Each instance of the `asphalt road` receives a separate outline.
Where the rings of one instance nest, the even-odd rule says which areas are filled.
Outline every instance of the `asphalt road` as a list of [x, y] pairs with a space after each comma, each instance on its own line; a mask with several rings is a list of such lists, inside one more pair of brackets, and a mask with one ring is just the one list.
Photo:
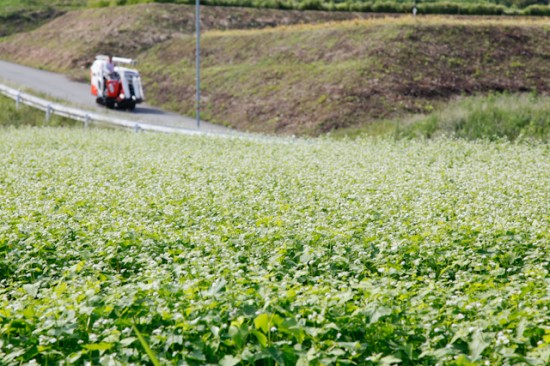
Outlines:
[[[29, 89], [28, 92], [39, 92], [44, 99], [54, 98], [56, 102], [60, 100], [67, 101], [67, 105], [96, 113], [100, 113], [135, 122], [139, 122], [170, 127], [176, 127], [196, 130], [196, 119], [169, 112], [144, 104], [139, 104], [133, 112], [109, 110], [95, 103], [95, 97], [91, 95], [90, 85], [70, 80], [64, 75], [31, 68], [0, 60], [0, 82], [14, 88], [22, 88]], [[201, 121], [201, 131], [210, 132], [230, 132], [229, 128]], [[144, 94], [147, 98], [147, 89]]]

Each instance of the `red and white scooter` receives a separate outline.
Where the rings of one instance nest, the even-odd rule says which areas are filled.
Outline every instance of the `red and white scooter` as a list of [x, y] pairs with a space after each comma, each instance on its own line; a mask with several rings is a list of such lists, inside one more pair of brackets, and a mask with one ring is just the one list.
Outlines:
[[134, 110], [136, 105], [144, 101], [144, 95], [139, 72], [137, 70], [119, 66], [121, 64], [126, 64], [135, 65], [135, 61], [129, 58], [113, 57], [112, 61], [114, 65], [114, 73], [109, 73], [106, 66], [109, 61], [109, 56], [99, 55], [93, 63], [91, 67], [91, 91], [92, 95], [96, 96], [96, 102], [110, 108]]

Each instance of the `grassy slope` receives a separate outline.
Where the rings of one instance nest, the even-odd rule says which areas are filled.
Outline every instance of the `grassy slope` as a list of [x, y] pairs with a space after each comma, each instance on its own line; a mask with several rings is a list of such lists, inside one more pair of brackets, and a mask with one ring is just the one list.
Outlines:
[[[195, 4], [193, 0], [0, 0], [0, 37], [12, 34], [31, 30], [61, 15], [68, 10], [104, 7], [114, 7], [120, 5], [133, 5], [141, 3], [151, 3], [155, 2], [164, 3]], [[255, 8], [261, 8], [334, 11], [339, 12], [348, 12], [401, 13], [410, 14], [416, 3], [414, 0], [393, 0], [349, 1], [345, 2], [330, 0], [202, 0], [200, 4], [211, 6], [241, 6]], [[443, 14], [512, 15], [527, 15], [550, 16], [549, 0], [424, 0], [417, 5], [420, 14]]]
[[43, 24], [61, 15], [66, 11], [72, 9], [85, 7], [87, 4], [87, 0], [0, 0], [0, 37], [15, 33], [28, 31], [34, 29]]
[[[74, 71], [88, 66], [93, 57], [98, 53], [110, 53], [121, 54], [128, 57], [136, 57], [150, 48], [176, 36], [194, 32], [195, 17], [194, 6], [163, 4], [147, 4], [134, 6], [92, 9], [70, 12], [31, 32], [14, 35], [0, 42], [0, 53], [3, 58], [34, 66], [38, 66], [57, 71]], [[215, 29], [219, 30], [272, 27], [278, 25], [302, 23], [316, 23], [333, 20], [342, 20], [369, 17], [374, 15], [354, 13], [279, 11], [260, 9], [243, 9], [231, 10], [221, 7], [205, 7], [202, 12], [201, 19], [203, 30]]]
[[[292, 27], [285, 30], [212, 33], [204, 37], [203, 87], [206, 118], [221, 123], [225, 122], [239, 129], [268, 132], [318, 134], [335, 129], [355, 127], [377, 120], [397, 117], [409, 113], [426, 113], [457, 95], [502, 91], [518, 92], [532, 90], [548, 92], [550, 83], [550, 47], [546, 41], [550, 35], [549, 27], [531, 24], [457, 22], [442, 19], [414, 21], [408, 19], [393, 21], [370, 21], [314, 27]], [[142, 66], [148, 85], [148, 94], [153, 101], [185, 113], [193, 112], [193, 38], [169, 41], [144, 55]]]
[[[371, 122], [409, 114], [430, 112], [456, 96], [497, 91], [521, 92], [534, 90], [546, 94], [550, 84], [550, 46], [547, 41], [550, 32], [547, 21], [509, 20], [496, 21], [458, 20], [425, 17], [416, 19], [355, 21], [316, 26], [299, 26], [273, 29], [206, 33], [203, 42], [203, 89], [205, 118], [244, 130], [284, 133], [317, 134], [339, 129], [361, 129]], [[95, 53], [112, 52], [140, 58], [148, 99], [154, 103], [190, 115], [194, 110], [194, 38], [188, 34], [193, 30], [193, 7], [153, 4], [137, 6], [71, 12], [30, 33], [11, 36], [0, 43], [1, 56], [23, 63], [69, 73], [84, 79], [88, 75], [87, 66]], [[357, 18], [365, 14], [282, 11], [207, 7], [203, 12], [203, 27], [208, 30], [253, 27]]]
[[519, 94], [493, 94], [468, 98], [459, 98], [443, 108], [425, 116], [417, 116], [392, 124], [380, 124], [398, 137], [411, 137], [431, 138], [443, 135], [469, 139], [488, 139], [527, 140], [550, 141], [550, 97], [524, 93]]

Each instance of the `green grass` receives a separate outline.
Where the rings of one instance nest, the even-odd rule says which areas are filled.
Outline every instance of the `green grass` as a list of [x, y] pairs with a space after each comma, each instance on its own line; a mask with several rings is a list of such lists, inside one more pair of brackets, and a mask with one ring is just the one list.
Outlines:
[[55, 9], [60, 11], [64, 11], [84, 8], [88, 6], [87, 0], [0, 0], [0, 17], [4, 16], [8, 18], [14, 14], [25, 14], [43, 11], [49, 9]]
[[491, 139], [526, 140], [550, 141], [550, 97], [542, 97], [532, 94], [493, 94], [485, 97], [463, 98], [453, 102], [442, 110], [420, 118], [404, 127], [398, 127], [396, 134], [400, 136], [430, 138], [443, 135], [469, 139]]
[[550, 141], [550, 97], [533, 94], [498, 94], [494, 93], [487, 96], [467, 97], [460, 97], [450, 103], [440, 105], [437, 110], [426, 115], [416, 115], [400, 119], [376, 121], [357, 128], [351, 128], [331, 132], [331, 136], [338, 138], [369, 136], [381, 136], [397, 138], [431, 139], [444, 136], [472, 140], [485, 139], [489, 140], [532, 141], [546, 142]]
[[46, 121], [45, 116], [45, 112], [43, 112], [27, 106], [21, 103], [18, 109], [14, 100], [0, 95], [0, 109], [3, 113], [0, 113], [0, 128], [5, 127], [11, 127], [34, 126], [38, 127], [51, 126], [51, 127], [58, 126], [81, 126], [82, 122], [76, 122], [69, 119], [56, 116], [52, 116], [50, 120]]
[[[346, 1], [306, 0], [203, 0], [200, 4], [210, 6], [220, 6], [305, 10], [347, 11], [394, 13], [410, 13], [415, 4], [421, 14], [449, 14], [478, 15], [550, 15], [550, 9], [548, 0], [428, 0], [421, 1], [401, 0], [380, 0], [364, 1], [350, 0]], [[59, 11], [78, 9], [130, 5], [146, 3], [156, 3], [194, 4], [194, 0], [21, 0], [0, 0], [0, 16], [6, 16], [5, 20], [10, 20], [12, 15], [17, 14], [55, 9]]]
[[80, 9], [86, 5], [86, 0], [6, 0], [0, 0], [0, 38], [16, 33], [30, 31], [51, 20], [62, 14], [66, 11], [76, 9]]
[[34, 361], [39, 364], [129, 364], [253, 365], [298, 364], [422, 365], [549, 364], [550, 341], [548, 285], [550, 249], [548, 203], [550, 199], [550, 145], [438, 139], [434, 141], [358, 139], [354, 141], [275, 139], [270, 142], [208, 137], [189, 137], [73, 129], [0, 129], [0, 218], [0, 364], [12, 366]]

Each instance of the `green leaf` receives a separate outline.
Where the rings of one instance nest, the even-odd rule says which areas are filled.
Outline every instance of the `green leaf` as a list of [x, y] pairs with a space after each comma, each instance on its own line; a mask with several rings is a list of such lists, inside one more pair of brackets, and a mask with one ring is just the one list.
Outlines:
[[284, 357], [282, 351], [274, 347], [269, 347], [268, 352], [272, 359], [273, 359], [280, 365], [285, 365]]
[[388, 307], [384, 306], [383, 306], [376, 308], [376, 309], [372, 314], [370, 318], [370, 324], [376, 323], [381, 317], [392, 314], [392, 309]]
[[264, 334], [259, 332], [255, 330], [254, 329], [251, 333], [256, 337], [261, 346], [266, 347], [268, 342], [267, 338]]
[[254, 320], [254, 324], [256, 329], [260, 329], [265, 333], [267, 333], [269, 329], [270, 323], [270, 315], [265, 313], [258, 315]]
[[205, 356], [201, 351], [196, 349], [197, 350], [192, 351], [187, 357], [187, 358], [199, 361], [206, 361], [206, 357]]
[[120, 342], [121, 345], [125, 347], [129, 345], [134, 342], [134, 341], [138, 339], [135, 337], [129, 337], [122, 339]]
[[383, 357], [380, 361], [380, 365], [383, 366], [389, 366], [400, 363], [403, 361], [401, 359], [391, 355]]
[[39, 282], [38, 282], [34, 284], [26, 284], [22, 286], [26, 293], [33, 297], [33, 298], [37, 296], [41, 283]]
[[240, 357], [236, 357], [231, 355], [226, 355], [220, 360], [219, 365], [222, 366], [233, 366], [238, 364], [239, 362], [240, 364], [241, 359]]
[[227, 283], [227, 281], [223, 278], [218, 278], [211, 286], [207, 293], [208, 295], [213, 296], [214, 296], [220, 292], [224, 287]]
[[485, 348], [489, 345], [489, 342], [483, 337], [483, 333], [479, 330], [477, 330], [474, 334], [472, 341], [468, 343], [468, 345], [470, 352], [470, 357], [472, 361], [477, 361], [480, 357]]
[[132, 324], [132, 328], [137, 336], [141, 344], [154, 366], [160, 366], [160, 362], [158, 360], [156, 356], [149, 346], [145, 339], [134, 324]]
[[69, 363], [70, 364], [75, 364], [82, 356], [82, 351], [81, 352], [71, 353], [67, 359], [67, 360]]
[[457, 366], [476, 366], [476, 363], [470, 361], [467, 356], [463, 355], [460, 355], [456, 360], [455, 362]]
[[105, 351], [110, 349], [113, 347], [113, 343], [99, 342], [101, 343], [86, 344], [82, 347], [90, 351]]
[[335, 356], [342, 356], [346, 354], [347, 353], [343, 350], [339, 348], [334, 348], [328, 353]]

